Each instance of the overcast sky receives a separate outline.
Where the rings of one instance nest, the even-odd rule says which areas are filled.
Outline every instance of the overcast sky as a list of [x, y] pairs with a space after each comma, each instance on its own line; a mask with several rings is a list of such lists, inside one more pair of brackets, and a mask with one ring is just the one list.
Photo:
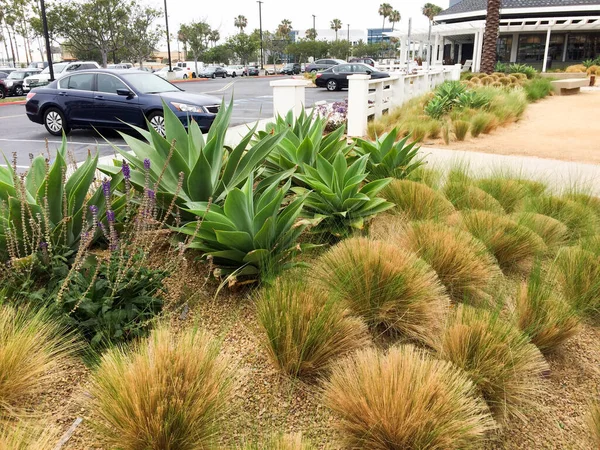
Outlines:
[[[316, 29], [329, 28], [330, 20], [337, 18], [342, 21], [344, 30], [349, 23], [351, 29], [363, 29], [381, 27], [382, 19], [377, 13], [381, 0], [265, 0], [262, 6], [263, 29], [273, 31], [283, 19], [291, 20], [293, 28], [303, 30], [312, 27], [312, 14], [316, 15]], [[258, 3], [254, 0], [167, 0], [170, 31], [174, 34], [181, 23], [204, 19], [214, 28], [219, 29], [222, 38], [235, 33], [234, 18], [238, 15], [244, 15], [248, 20], [248, 32], [259, 27]], [[388, 2], [401, 13], [402, 20], [395, 28], [406, 29], [408, 25], [408, 18], [412, 17], [413, 28], [426, 28], [429, 21], [421, 14], [421, 8], [428, 0], [397, 0]], [[450, 0], [432, 1], [443, 8], [447, 8]], [[157, 7], [163, 7], [163, 0], [149, 0]]]

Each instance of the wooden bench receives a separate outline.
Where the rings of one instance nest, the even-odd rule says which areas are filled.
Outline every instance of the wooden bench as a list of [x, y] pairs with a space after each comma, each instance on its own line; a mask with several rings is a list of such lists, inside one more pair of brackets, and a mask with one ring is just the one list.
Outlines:
[[558, 95], [569, 95], [576, 94], [580, 92], [580, 88], [589, 85], [589, 80], [586, 78], [570, 78], [568, 79], [556, 80], [551, 82], [553, 87], [554, 92]]

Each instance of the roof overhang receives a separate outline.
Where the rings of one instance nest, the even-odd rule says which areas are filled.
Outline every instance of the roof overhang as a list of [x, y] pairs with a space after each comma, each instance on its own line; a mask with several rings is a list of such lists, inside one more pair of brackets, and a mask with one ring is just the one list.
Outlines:
[[[554, 13], [589, 12], [595, 12], [600, 10], [600, 4], [598, 5], [584, 5], [562, 6], [528, 8], [502, 8], [500, 12], [501, 15], [537, 14]], [[471, 11], [467, 12], [435, 16], [433, 21], [440, 22], [449, 20], [466, 19], [476, 17], [487, 16], [487, 9]]]

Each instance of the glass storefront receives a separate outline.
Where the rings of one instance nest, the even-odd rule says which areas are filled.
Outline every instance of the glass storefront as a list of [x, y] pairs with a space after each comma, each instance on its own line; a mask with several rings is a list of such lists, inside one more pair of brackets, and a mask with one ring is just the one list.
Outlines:
[[[551, 34], [548, 52], [549, 57], [554, 61], [558, 62], [563, 60], [563, 54], [566, 58], [565, 61], [580, 61], [593, 58], [600, 55], [600, 33], [563, 33]], [[517, 62], [522, 63], [530, 63], [543, 62], [545, 47], [546, 33], [540, 33], [536, 34], [525, 34], [519, 35], [517, 58]], [[502, 61], [506, 61], [505, 56], [499, 52], [498, 59]], [[502, 35], [498, 41], [498, 48], [504, 37]], [[565, 39], [567, 46], [565, 55]]]
[[506, 62], [510, 61], [511, 52], [512, 44], [513, 39], [512, 36], [500, 36], [497, 41], [497, 48], [496, 50], [497, 54], [497, 58], [499, 61]]
[[600, 33], [571, 33], [568, 35], [566, 56], [568, 61], [582, 61], [588, 59], [592, 59], [600, 55]]

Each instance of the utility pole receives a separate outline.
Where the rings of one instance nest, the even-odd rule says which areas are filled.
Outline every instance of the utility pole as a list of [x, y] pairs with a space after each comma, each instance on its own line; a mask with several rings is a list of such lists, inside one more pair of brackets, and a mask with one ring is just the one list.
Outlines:
[[260, 56], [261, 60], [260, 62], [260, 66], [261, 72], [263, 69], [264, 62], [263, 47], [263, 41], [262, 20], [262, 5], [263, 1], [259, 0], [257, 2], [259, 6], [259, 19], [260, 41]]
[[316, 25], [315, 18], [316, 20], [316, 15], [312, 15], [313, 19], [313, 40], [316, 40]]
[[50, 45], [48, 26], [45, 8], [45, 0], [40, 0], [40, 8], [42, 17], [42, 21], [44, 37], [46, 48], [50, 78], [49, 80], [50, 82], [54, 81], [54, 72], [52, 58], [52, 53]]
[[164, 9], [165, 13], [166, 29], [167, 42], [168, 58], [169, 72], [172, 72], [171, 51], [170, 46], [170, 38], [168, 20], [167, 4], [167, 0], [164, 0]]
[[349, 44], [350, 42], [350, 24], [347, 24], [347, 38]]

